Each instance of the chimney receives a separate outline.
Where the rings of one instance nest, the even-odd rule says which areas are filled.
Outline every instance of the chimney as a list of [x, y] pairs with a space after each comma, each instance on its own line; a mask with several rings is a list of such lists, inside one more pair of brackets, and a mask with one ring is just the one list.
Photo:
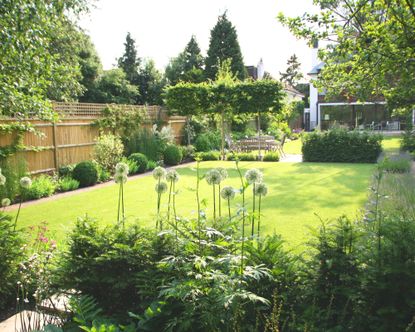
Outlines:
[[311, 64], [313, 68], [314, 67], [319, 64], [318, 53], [318, 40], [314, 40], [313, 43], [313, 47], [311, 52], [312, 56], [312, 60]]
[[261, 58], [258, 64], [257, 69], [257, 78], [258, 80], [262, 80], [264, 76], [264, 66], [262, 58]]

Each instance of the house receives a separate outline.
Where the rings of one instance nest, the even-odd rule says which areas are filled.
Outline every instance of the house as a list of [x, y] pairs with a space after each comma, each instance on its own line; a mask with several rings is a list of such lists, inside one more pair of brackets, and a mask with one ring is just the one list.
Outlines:
[[325, 91], [319, 91], [313, 84], [313, 80], [317, 80], [320, 72], [324, 67], [324, 63], [318, 59], [318, 41], [313, 46], [311, 53], [312, 59], [312, 68], [308, 74], [311, 78], [310, 87], [310, 109], [305, 109], [304, 116], [304, 124], [306, 130], [318, 129], [323, 130], [335, 127], [341, 127], [349, 129], [370, 130], [388, 130], [397, 131], [401, 130], [401, 123], [404, 123], [399, 118], [392, 116], [392, 110], [388, 109], [385, 100], [381, 98], [373, 100], [361, 102], [354, 99], [346, 99], [341, 96], [337, 98], [328, 100], [325, 95]]

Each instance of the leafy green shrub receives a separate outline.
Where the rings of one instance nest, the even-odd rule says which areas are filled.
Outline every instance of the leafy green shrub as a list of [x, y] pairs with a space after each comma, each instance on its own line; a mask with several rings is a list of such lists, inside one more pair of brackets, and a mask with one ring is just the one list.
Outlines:
[[278, 153], [276, 152], [269, 152], [264, 155], [263, 160], [265, 162], [278, 162], [280, 159], [280, 157]]
[[121, 159], [123, 154], [124, 148], [120, 138], [116, 136], [108, 134], [109, 135], [102, 135], [97, 139], [97, 143], [94, 148], [94, 158], [101, 167], [106, 171], [113, 173], [116, 165]]
[[395, 173], [406, 173], [410, 172], [411, 168], [411, 161], [409, 156], [392, 156], [390, 157], [385, 157], [379, 164], [379, 169], [383, 171]]
[[181, 161], [183, 157], [182, 151], [179, 146], [174, 145], [171, 145], [167, 146], [164, 152], [164, 156], [163, 160], [166, 165], [178, 165]]
[[100, 229], [96, 220], [86, 218], [78, 221], [69, 238], [68, 247], [65, 253], [61, 257], [57, 274], [59, 287], [66, 289], [75, 289], [96, 299], [100, 307], [108, 314], [127, 316], [127, 311], [143, 312], [157, 296], [159, 291], [158, 287], [162, 282], [163, 276], [157, 272], [158, 261], [165, 255], [174, 251], [173, 247], [155, 235], [153, 231], [141, 229], [136, 226], [122, 228], [115, 226]]
[[213, 161], [220, 160], [220, 152], [218, 151], [211, 151], [207, 152], [202, 152], [196, 153], [196, 156], [199, 158], [203, 161]]
[[23, 258], [23, 251], [21, 248], [23, 244], [23, 240], [18, 231], [13, 230], [14, 226], [14, 222], [11, 221], [11, 217], [0, 214], [0, 310], [9, 308], [13, 304], [14, 306], [16, 299], [16, 286], [19, 279], [18, 271], [19, 265]]
[[58, 182], [58, 190], [62, 192], [71, 191], [78, 189], [80, 184], [79, 181], [76, 180], [68, 176], [66, 176], [61, 178], [60, 178]]
[[143, 154], [149, 159], [157, 161], [162, 160], [164, 150], [168, 144], [165, 141], [161, 140], [159, 136], [153, 131], [149, 129], [145, 128], [141, 128], [133, 133], [125, 143], [125, 151], [127, 156], [138, 152]]
[[157, 162], [153, 161], [154, 160], [149, 160], [147, 166], [147, 170], [151, 170], [155, 169], [158, 165]]
[[101, 183], [109, 181], [111, 178], [111, 172], [105, 169], [99, 164], [98, 165], [97, 161], [93, 160], [92, 162], [95, 166], [97, 170], [98, 174], [98, 181], [96, 181]]
[[401, 150], [405, 151], [414, 152], [415, 150], [415, 131], [407, 131], [403, 134], [401, 142]]
[[137, 173], [143, 173], [147, 170], [149, 161], [148, 160], [148, 159], [144, 154], [140, 153], [132, 153], [128, 158], [129, 160], [134, 161], [137, 165], [138, 166]]
[[80, 185], [80, 187], [84, 187], [93, 185], [97, 183], [98, 179], [98, 171], [96, 165], [91, 161], [85, 161], [78, 163], [75, 167], [73, 171], [73, 178], [78, 181], [79, 181]]
[[55, 192], [56, 188], [57, 187], [55, 182], [50, 176], [44, 175], [40, 175], [40, 176], [34, 179], [30, 188], [26, 189], [23, 190], [23, 198], [26, 200], [32, 200], [50, 196]]
[[27, 175], [27, 169], [25, 159], [13, 156], [6, 159], [0, 159], [0, 166], [1, 172], [6, 178], [6, 182], [4, 186], [0, 186], [0, 198], [9, 198], [12, 202], [17, 200], [15, 199], [19, 196], [21, 191], [20, 186], [20, 179]]
[[58, 175], [61, 177], [71, 177], [72, 175], [73, 169], [75, 168], [76, 164], [67, 164], [69, 165], [64, 165], [59, 167], [58, 171]]
[[195, 147], [192, 145], [188, 145], [186, 146], [180, 146], [180, 147], [182, 151], [183, 156], [183, 160], [188, 159], [193, 160], [195, 151]]
[[134, 160], [124, 157], [120, 161], [128, 165], [129, 174], [137, 174], [139, 169], [139, 168], [138, 164]]
[[232, 153], [227, 155], [227, 160], [232, 161], [237, 160], [237, 159], [241, 161], [255, 161], [257, 160], [257, 156], [252, 153], [248, 153], [242, 152], [240, 153]]
[[213, 150], [219, 150], [221, 146], [221, 137], [219, 132], [215, 131], [210, 131], [212, 132], [207, 132], [199, 135], [196, 139], [194, 145], [197, 152], [207, 152]]
[[337, 129], [325, 132], [316, 132], [310, 133], [304, 136], [302, 150], [303, 156], [303, 160], [307, 162], [339, 162], [362, 163], [372, 163], [376, 162], [382, 150], [382, 136], [357, 131], [349, 132], [345, 130]]

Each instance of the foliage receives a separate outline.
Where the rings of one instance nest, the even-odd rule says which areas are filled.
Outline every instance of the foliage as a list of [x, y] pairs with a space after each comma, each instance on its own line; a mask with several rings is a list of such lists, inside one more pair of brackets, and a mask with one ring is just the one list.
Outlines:
[[220, 133], [216, 131], [209, 131], [204, 133], [203, 133], [198, 136], [197, 137], [194, 144], [196, 151], [201, 152], [206, 152], [212, 150], [219, 150], [220, 148], [221, 141], [220, 140]]
[[279, 156], [278, 152], [269, 152], [264, 155], [263, 160], [265, 162], [278, 162], [280, 160], [280, 156]]
[[137, 87], [130, 84], [126, 77], [126, 74], [120, 69], [112, 69], [104, 71], [100, 77], [97, 82], [96, 89], [96, 93], [95, 100], [100, 103], [130, 104], [135, 104], [135, 99], [138, 93]]
[[195, 147], [192, 145], [189, 145], [185, 146], [180, 146], [181, 150], [182, 150], [183, 160], [193, 159], [194, 157], [195, 151]]
[[193, 34], [190, 40], [183, 51], [177, 57], [172, 59], [166, 68], [165, 75], [171, 85], [175, 85], [181, 81], [186, 82], [199, 83], [204, 80], [203, 66], [204, 60], [199, 46], [194, 35]]
[[164, 151], [164, 155], [163, 159], [165, 164], [168, 165], [177, 165], [181, 162], [183, 158], [183, 154], [182, 151], [179, 146], [175, 145], [168, 145]]
[[143, 65], [139, 72], [138, 83], [138, 88], [139, 92], [138, 103], [140, 104], [157, 105], [163, 105], [162, 93], [165, 85], [165, 81], [162, 74], [158, 71], [153, 60], [148, 59], [145, 60]]
[[401, 144], [401, 150], [412, 152], [414, 152], [415, 150], [415, 131], [407, 131], [403, 134]]
[[23, 250], [21, 250], [23, 243], [23, 239], [20, 232], [14, 230], [14, 223], [12, 222], [10, 217], [0, 213], [0, 289], [0, 310], [6, 309], [15, 301], [16, 295], [16, 288], [19, 277], [18, 272], [19, 264], [24, 256]]
[[294, 87], [298, 81], [302, 79], [303, 77], [302, 73], [301, 72], [301, 63], [299, 63], [298, 58], [294, 53], [287, 61], [287, 68], [285, 73], [280, 73], [281, 81], [285, 82], [291, 86]]
[[132, 38], [130, 33], [128, 31], [124, 45], [125, 51], [121, 58], [118, 59], [118, 67], [122, 69], [126, 75], [126, 79], [133, 85], [137, 85], [138, 81], [139, 71], [141, 60], [137, 55], [137, 52], [135, 44], [135, 40]]
[[411, 1], [392, 2], [384, 0], [365, 1], [355, 0], [347, 0], [335, 1], [319, 0], [314, 3], [322, 9], [318, 14], [306, 13], [303, 17], [288, 18], [281, 14], [278, 19], [292, 31], [296, 36], [308, 39], [312, 44], [319, 40], [329, 41], [330, 45], [324, 50], [320, 51], [319, 55], [325, 65], [318, 79], [314, 84], [326, 91], [328, 97], [341, 95], [347, 98], [352, 97], [361, 100], [370, 100], [382, 94], [393, 108], [404, 107], [410, 109], [414, 104], [415, 85], [411, 74], [415, 70], [413, 41], [415, 21], [415, 4]]
[[203, 161], [209, 161], [216, 160], [214, 161], [220, 160], [220, 152], [218, 151], [208, 151], [206, 152], [199, 152], [195, 154], [196, 157]]
[[14, 116], [21, 118], [34, 114], [42, 118], [52, 118], [53, 114], [50, 101], [46, 98], [50, 89], [54, 87], [54, 82], [63, 82], [64, 86], [57, 92], [59, 99], [71, 98], [74, 92], [80, 89], [77, 80], [79, 72], [76, 61], [71, 52], [62, 55], [55, 46], [66, 43], [66, 36], [65, 26], [69, 21], [69, 17], [76, 17], [77, 14], [86, 9], [87, 2], [82, 0], [68, 1], [54, 1], [51, 3], [26, 0], [11, 1], [7, 0], [2, 2], [0, 10], [0, 57], [2, 61], [2, 68], [0, 78], [1, 91], [0, 96], [1, 111], [3, 115]]
[[0, 186], [0, 198], [9, 198], [13, 203], [16, 199], [16, 197], [20, 195], [20, 179], [27, 175], [27, 166], [25, 160], [20, 157], [14, 156], [4, 160], [0, 160], [0, 166], [1, 172], [6, 178], [6, 183], [2, 186]]
[[410, 172], [411, 168], [411, 161], [409, 155], [400, 155], [396, 156], [390, 156], [385, 157], [382, 161], [380, 161], [378, 166], [380, 170], [388, 172], [397, 173], [406, 173]]
[[72, 191], [78, 189], [80, 184], [79, 181], [76, 180], [68, 176], [66, 176], [61, 178], [60, 178], [58, 182], [57, 189], [62, 192]]
[[99, 128], [104, 130], [106, 129], [111, 131], [113, 135], [119, 135], [124, 140], [128, 140], [128, 137], [135, 131], [139, 129], [145, 114], [144, 114], [143, 110], [135, 108], [136, 107], [118, 106], [113, 104], [109, 105], [103, 109], [101, 118], [100, 118], [93, 123], [99, 127]]
[[91, 161], [85, 161], [78, 163], [75, 167], [73, 171], [73, 178], [78, 181], [79, 181], [80, 185], [80, 187], [84, 187], [93, 185], [97, 183], [98, 179], [98, 171], [96, 165]]
[[132, 134], [128, 141], [125, 144], [126, 155], [130, 155], [138, 152], [144, 154], [148, 159], [159, 161], [161, 158], [164, 147], [160, 145], [160, 143], [157, 137], [154, 132], [146, 128], [140, 128]]
[[237, 37], [237, 33], [235, 28], [229, 20], [228, 20], [226, 12], [219, 16], [216, 24], [211, 32], [209, 47], [205, 61], [205, 74], [207, 78], [212, 80], [216, 78], [220, 64], [224, 62], [225, 60], [230, 59], [231, 63], [231, 72], [241, 80], [245, 79], [247, 75], [243, 60], [243, 58]]
[[158, 165], [158, 163], [152, 160], [149, 160], [147, 166], [147, 170], [150, 170], [148, 171], [155, 169]]
[[381, 144], [382, 140], [382, 136], [365, 132], [350, 132], [343, 130], [334, 130], [326, 132], [316, 132], [308, 134], [303, 137], [303, 147], [302, 145], [303, 160], [309, 162], [345, 162], [372, 163], [376, 162], [382, 150]]
[[102, 135], [97, 139], [97, 143], [94, 147], [94, 158], [101, 167], [105, 170], [111, 173], [114, 171], [115, 165], [119, 162], [123, 155], [124, 147], [119, 137], [114, 135], [109, 134], [107, 135]]
[[128, 158], [129, 160], [134, 161], [137, 165], [137, 173], [143, 173], [147, 170], [148, 164], [149, 163], [148, 159], [144, 154], [140, 153], [132, 153]]
[[46, 175], [41, 175], [34, 179], [30, 188], [23, 189], [22, 195], [25, 200], [32, 200], [50, 196], [54, 193], [57, 187], [56, 183], [50, 176]]
[[58, 171], [58, 175], [61, 177], [71, 177], [72, 175], [73, 169], [75, 168], [76, 164], [66, 164], [68, 165], [63, 165], [59, 167]]
[[257, 156], [252, 153], [240, 152], [238, 153], [229, 153], [227, 156], [227, 160], [229, 161], [233, 161], [237, 160], [242, 161], [255, 161], [257, 160]]

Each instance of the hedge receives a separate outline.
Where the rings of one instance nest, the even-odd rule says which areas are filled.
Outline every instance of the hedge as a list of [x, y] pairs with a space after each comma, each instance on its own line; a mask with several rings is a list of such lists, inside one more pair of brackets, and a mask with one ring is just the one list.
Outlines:
[[338, 162], [361, 163], [375, 163], [383, 149], [381, 145], [383, 137], [380, 135], [363, 132], [340, 130], [339, 129], [323, 132], [315, 132], [307, 134], [303, 139], [302, 154], [303, 152], [303, 161], [310, 162]]

